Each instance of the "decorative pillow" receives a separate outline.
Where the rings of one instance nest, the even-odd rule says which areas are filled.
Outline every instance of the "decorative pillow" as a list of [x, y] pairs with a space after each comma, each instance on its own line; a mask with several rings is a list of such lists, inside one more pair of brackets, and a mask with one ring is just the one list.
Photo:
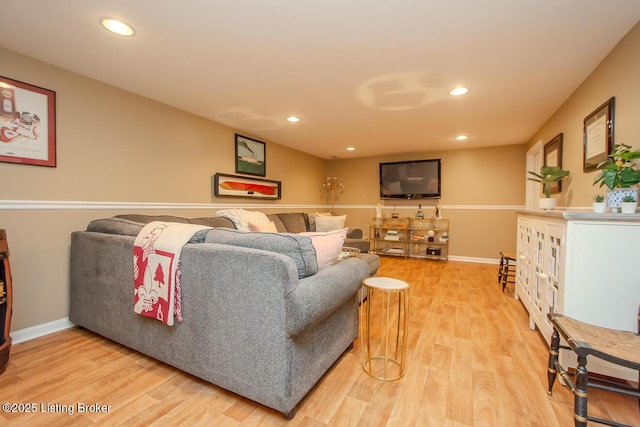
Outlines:
[[222, 217], [227, 218], [232, 221], [237, 229], [243, 231], [251, 231], [248, 224], [249, 222], [260, 223], [268, 223], [269, 221], [268, 217], [264, 213], [256, 211], [250, 211], [242, 209], [231, 208], [218, 211], [215, 214], [216, 217]]
[[291, 258], [296, 264], [298, 272], [298, 277], [302, 278], [316, 274], [318, 270], [316, 251], [309, 237], [296, 234], [286, 233], [268, 233], [244, 232], [232, 229], [219, 228], [217, 229], [209, 230], [205, 239], [205, 243], [217, 243], [235, 246], [265, 250], [282, 254]]
[[324, 232], [337, 230], [344, 229], [346, 220], [346, 214], [341, 216], [316, 216], [316, 232]]
[[317, 260], [318, 272], [336, 263], [344, 243], [348, 229], [349, 228], [342, 228], [344, 229], [326, 232], [310, 232], [300, 233], [301, 235], [310, 237], [317, 254]]
[[249, 222], [249, 228], [254, 232], [267, 232], [276, 233], [277, 229], [275, 224], [272, 220], [268, 223], [257, 223]]
[[318, 216], [331, 216], [333, 215], [329, 212], [315, 212], [315, 215]]

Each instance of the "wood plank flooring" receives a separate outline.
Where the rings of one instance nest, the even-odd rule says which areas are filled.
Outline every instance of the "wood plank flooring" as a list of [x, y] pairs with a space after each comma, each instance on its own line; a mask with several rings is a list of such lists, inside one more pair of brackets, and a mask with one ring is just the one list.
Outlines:
[[[408, 345], [406, 375], [399, 381], [383, 382], [367, 376], [361, 368], [361, 346], [358, 339], [353, 349], [346, 352], [303, 401], [295, 418], [287, 422], [280, 414], [79, 328], [71, 329], [13, 346], [9, 366], [0, 379], [0, 403], [30, 404], [35, 413], [0, 413], [0, 424], [15, 426], [123, 425], [132, 426], [174, 426], [181, 425], [318, 427], [325, 426], [414, 426], [455, 427], [504, 426], [540, 427], [573, 426], [572, 396], [565, 387], [556, 383], [553, 396], [547, 396], [547, 348], [537, 332], [528, 329], [528, 317], [520, 302], [513, 299], [512, 284], [503, 295], [496, 281], [497, 266], [449, 261], [445, 262], [383, 258], [379, 275], [399, 278], [411, 284], [411, 318]], [[610, 418], [635, 426], [640, 426], [640, 413], [637, 399], [596, 391], [589, 395], [590, 415]], [[97, 406], [108, 405], [108, 412], [96, 412]], [[78, 404], [87, 405], [79, 412]]]

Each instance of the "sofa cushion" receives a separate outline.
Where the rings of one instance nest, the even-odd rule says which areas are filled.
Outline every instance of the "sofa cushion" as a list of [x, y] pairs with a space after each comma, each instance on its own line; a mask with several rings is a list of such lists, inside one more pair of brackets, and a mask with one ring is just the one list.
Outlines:
[[209, 230], [205, 239], [205, 243], [217, 243], [263, 250], [279, 253], [288, 256], [295, 262], [297, 269], [299, 279], [316, 274], [318, 271], [318, 265], [316, 255], [316, 251], [312, 243], [311, 238], [291, 233], [276, 233], [244, 232], [231, 229], [219, 228], [217, 229]]
[[116, 218], [97, 219], [90, 222], [87, 227], [87, 231], [111, 234], [124, 235], [136, 237], [144, 226], [144, 224], [126, 219], [116, 217]]
[[197, 218], [189, 219], [189, 222], [193, 224], [204, 225], [212, 227], [236, 228], [233, 222], [227, 218], [221, 217], [205, 217], [203, 218]]
[[288, 233], [299, 233], [306, 232], [310, 231], [309, 226], [307, 215], [303, 213], [278, 213], [277, 215], [280, 219], [285, 228]]
[[336, 263], [344, 243], [348, 229], [344, 227], [344, 229], [326, 232], [309, 232], [301, 233], [301, 235], [311, 237], [317, 255], [318, 272]]
[[115, 218], [127, 219], [128, 220], [140, 223], [145, 224], [149, 223], [153, 221], [172, 222], [183, 223], [189, 223], [188, 219], [181, 217], [174, 216], [168, 215], [156, 215], [134, 214], [123, 214], [119, 215], [116, 215]]
[[[111, 218], [94, 220], [89, 223], [87, 227], [87, 231], [130, 236], [135, 237], [137, 236], [146, 224], [125, 219], [123, 218], [115, 217]], [[207, 231], [206, 229], [196, 232], [187, 243], [204, 243]], [[163, 221], [162, 222], [170, 223], [174, 221]]]

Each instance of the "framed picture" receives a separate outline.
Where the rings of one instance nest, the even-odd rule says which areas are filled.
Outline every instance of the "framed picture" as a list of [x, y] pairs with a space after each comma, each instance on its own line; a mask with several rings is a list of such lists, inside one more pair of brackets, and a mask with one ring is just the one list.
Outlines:
[[52, 167], [56, 167], [56, 137], [55, 114], [55, 92], [47, 89], [42, 88], [0, 76], [0, 161], [3, 162]]
[[277, 181], [231, 175], [216, 173], [213, 180], [214, 197], [242, 197], [258, 199], [265, 199], [276, 200], [281, 199], [281, 182]]
[[[556, 166], [562, 169], [562, 155], [563, 133], [560, 133], [551, 140], [545, 144], [544, 149], [544, 166]], [[561, 192], [562, 186], [561, 188], [562, 182], [558, 181], [553, 184], [551, 192], [553, 193], [557, 193]]]
[[258, 141], [235, 133], [235, 149], [236, 161], [235, 172], [238, 173], [266, 177], [266, 156], [265, 149], [266, 145], [264, 142]]
[[611, 98], [595, 110], [584, 119], [583, 136], [583, 149], [584, 153], [583, 164], [583, 168], [584, 172], [596, 170], [599, 163], [606, 160], [613, 147], [614, 133], [614, 118], [615, 96]]

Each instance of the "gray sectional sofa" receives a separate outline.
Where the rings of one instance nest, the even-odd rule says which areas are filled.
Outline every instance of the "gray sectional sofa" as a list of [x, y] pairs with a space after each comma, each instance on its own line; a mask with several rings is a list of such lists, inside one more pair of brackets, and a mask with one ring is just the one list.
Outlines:
[[[380, 260], [375, 255], [366, 254], [361, 258], [349, 258], [316, 272], [309, 251], [314, 251], [309, 238], [291, 233], [248, 233], [237, 231], [225, 218], [206, 218], [190, 219], [160, 216], [128, 215], [90, 222], [86, 231], [72, 232], [71, 247], [70, 320], [74, 323], [237, 394], [276, 410], [291, 418], [301, 400], [358, 336], [358, 302], [356, 296], [363, 279], [375, 273]], [[198, 232], [183, 248], [181, 258], [182, 310], [184, 320], [172, 326], [135, 314], [133, 310], [133, 247], [135, 238], [146, 222], [161, 221], [196, 223], [220, 228]], [[280, 225], [285, 231], [303, 217], [299, 214], [279, 214]]]

